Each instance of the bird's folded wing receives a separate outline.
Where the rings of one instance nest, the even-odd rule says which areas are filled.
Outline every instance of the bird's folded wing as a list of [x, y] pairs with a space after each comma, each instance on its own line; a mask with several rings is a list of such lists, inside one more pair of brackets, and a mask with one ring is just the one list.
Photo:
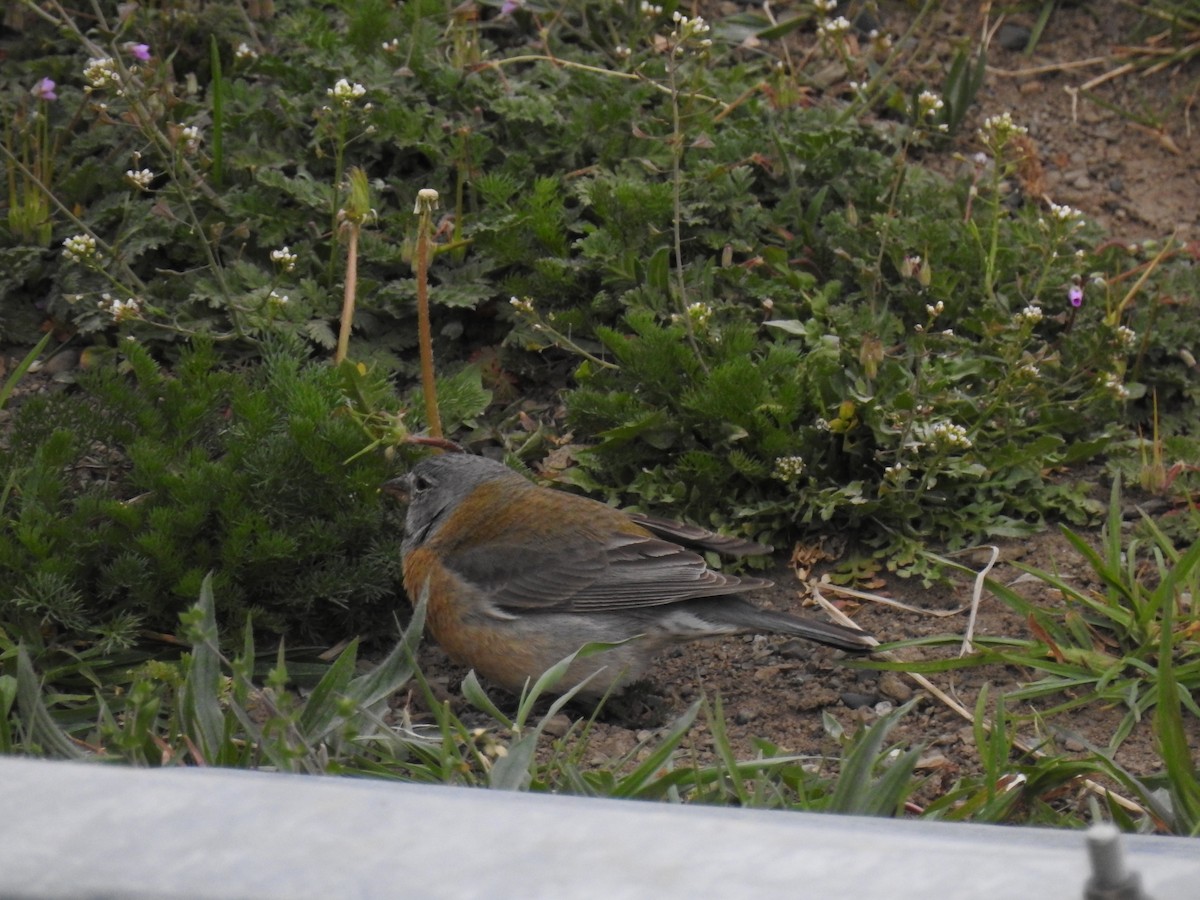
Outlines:
[[701, 556], [669, 542], [644, 534], [617, 532], [603, 537], [596, 535], [560, 535], [537, 552], [526, 543], [505, 546], [505, 541], [493, 542], [484, 553], [458, 553], [450, 567], [461, 577], [478, 586], [489, 585], [488, 598], [497, 607], [562, 612], [616, 611], [663, 605], [691, 598], [737, 593], [769, 586], [770, 582], [755, 578], [740, 578], [710, 570]]

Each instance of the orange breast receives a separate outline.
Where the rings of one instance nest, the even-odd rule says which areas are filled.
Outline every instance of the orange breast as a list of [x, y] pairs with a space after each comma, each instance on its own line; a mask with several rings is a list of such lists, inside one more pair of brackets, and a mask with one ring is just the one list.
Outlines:
[[519, 636], [512, 624], [485, 611], [478, 591], [444, 568], [427, 548], [420, 548], [410, 554], [404, 563], [404, 584], [411, 602], [415, 604], [428, 584], [426, 630], [453, 660], [476, 670], [481, 675], [515, 692], [519, 691], [528, 676], [535, 677], [558, 660], [548, 648], [527, 633]]

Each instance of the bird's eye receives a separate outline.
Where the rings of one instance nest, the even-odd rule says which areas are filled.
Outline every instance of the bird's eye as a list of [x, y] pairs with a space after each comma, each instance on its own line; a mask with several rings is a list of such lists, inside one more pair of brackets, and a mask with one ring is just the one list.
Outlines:
[[422, 475], [414, 474], [411, 481], [412, 487], [415, 492], [423, 492], [433, 486], [433, 481], [426, 476]]

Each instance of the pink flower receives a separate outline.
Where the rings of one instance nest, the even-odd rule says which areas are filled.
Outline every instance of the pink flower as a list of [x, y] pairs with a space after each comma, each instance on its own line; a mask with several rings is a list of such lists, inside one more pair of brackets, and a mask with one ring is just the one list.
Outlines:
[[1077, 308], [1081, 307], [1083, 300], [1083, 289], [1078, 285], [1073, 285], [1069, 288], [1068, 297], [1072, 307]]
[[143, 43], [131, 43], [124, 44], [124, 48], [137, 60], [143, 62], [149, 61], [151, 57], [150, 49], [148, 45]]
[[57, 100], [56, 87], [56, 82], [48, 77], [43, 77], [37, 81], [31, 91], [32, 95], [39, 101], [47, 102]]

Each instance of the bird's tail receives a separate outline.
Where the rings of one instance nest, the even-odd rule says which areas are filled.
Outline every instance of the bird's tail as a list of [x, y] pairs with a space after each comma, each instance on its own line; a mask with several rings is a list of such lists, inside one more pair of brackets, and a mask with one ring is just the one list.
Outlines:
[[868, 632], [812, 618], [802, 617], [760, 608], [737, 597], [726, 596], [718, 598], [705, 598], [687, 601], [688, 611], [722, 629], [743, 633], [772, 633], [794, 635], [850, 652], [863, 653], [871, 651], [880, 643]]

